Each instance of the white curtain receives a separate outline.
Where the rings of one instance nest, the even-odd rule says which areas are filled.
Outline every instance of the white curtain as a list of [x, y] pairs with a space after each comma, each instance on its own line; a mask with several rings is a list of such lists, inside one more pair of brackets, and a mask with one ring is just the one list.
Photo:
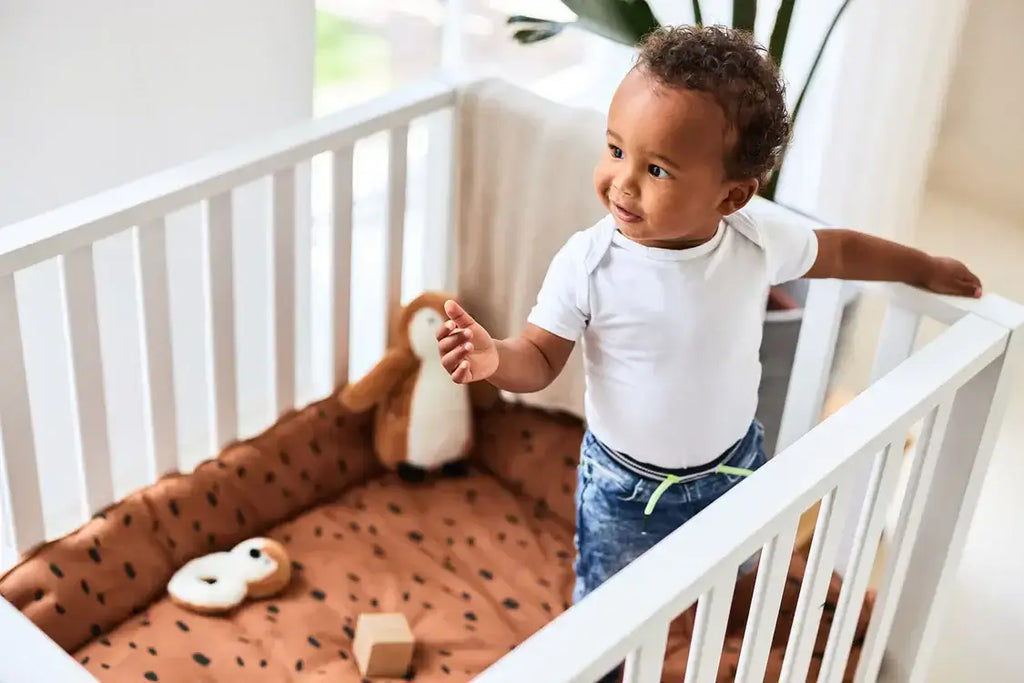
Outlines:
[[[912, 239], [939, 128], [966, 12], [967, 0], [902, 0], [898, 3], [855, 0], [847, 14], [846, 36], [837, 73], [833, 74], [831, 103], [827, 107], [830, 131], [821, 148], [822, 182], [812, 209], [832, 221], [903, 241]], [[799, 184], [786, 179], [785, 196], [799, 195]]]

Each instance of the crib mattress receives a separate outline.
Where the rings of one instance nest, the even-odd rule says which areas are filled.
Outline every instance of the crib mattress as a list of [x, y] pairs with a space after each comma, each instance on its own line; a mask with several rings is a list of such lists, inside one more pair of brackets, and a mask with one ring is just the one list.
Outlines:
[[188, 612], [164, 597], [104, 637], [83, 647], [75, 656], [102, 681], [272, 681], [301, 680], [360, 681], [352, 653], [353, 628], [359, 612], [404, 612], [418, 643], [411, 675], [418, 681], [464, 681], [493, 662], [563, 609], [571, 590], [572, 530], [563, 522], [501, 486], [494, 478], [476, 471], [465, 478], [410, 486], [390, 476], [377, 479], [272, 530], [268, 535], [285, 544], [294, 563], [293, 581], [284, 594], [272, 599], [246, 603], [229, 616], [202, 616]]
[[[578, 420], [503, 403], [477, 415], [477, 446], [468, 476], [409, 485], [374, 465], [368, 419], [345, 412], [333, 396], [283, 418], [262, 435], [230, 447], [188, 475], [171, 475], [119, 502], [76, 531], [41, 548], [0, 579], [0, 592], [102, 681], [361, 681], [352, 653], [353, 631], [359, 613], [400, 611], [407, 617], [418, 643], [409, 680], [468, 681], [568, 607], [573, 581], [573, 496], [582, 426]], [[293, 580], [282, 596], [246, 603], [227, 616], [199, 616], [172, 603], [163, 591], [173, 570], [201, 553], [226, 548], [252, 535], [267, 535], [285, 544], [293, 564]], [[806, 559], [799, 551], [792, 560], [765, 680], [777, 680]], [[737, 585], [718, 680], [733, 681], [751, 596], [753, 576]], [[664, 680], [682, 680], [693, 623], [692, 609], [673, 624]], [[811, 670], [817, 670], [841, 584], [834, 576], [825, 602]], [[870, 609], [870, 599], [862, 611], [850, 667], [856, 661]]]
[[[294, 581], [284, 594], [272, 599], [247, 603], [228, 617], [208, 617], [189, 613], [165, 598], [75, 654], [102, 681], [298, 681], [302, 680], [361, 681], [352, 653], [355, 620], [360, 612], [397, 611], [406, 615], [418, 643], [407, 681], [468, 681], [567, 607], [572, 585], [572, 531], [565, 523], [524, 497], [512, 493], [491, 476], [477, 472], [462, 480], [445, 480], [412, 487], [388, 475], [275, 528], [269, 535], [285, 544], [294, 562]], [[766, 680], [778, 680], [804, 565], [799, 554], [793, 560]], [[739, 585], [718, 680], [734, 680], [752, 584], [748, 579]], [[692, 610], [674, 623], [664, 681], [679, 681], [684, 675], [693, 620]], [[812, 671], [816, 671], [839, 590], [839, 580], [832, 581]]]

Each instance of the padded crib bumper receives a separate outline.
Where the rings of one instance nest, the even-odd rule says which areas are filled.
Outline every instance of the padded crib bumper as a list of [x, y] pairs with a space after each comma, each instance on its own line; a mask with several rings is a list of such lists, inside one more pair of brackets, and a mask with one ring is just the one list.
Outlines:
[[545, 410], [519, 404], [499, 402], [495, 407], [478, 415], [475, 423], [476, 435], [475, 459], [500, 482], [515, 494], [532, 501], [537, 516], [550, 514], [571, 527], [575, 527], [574, 495], [576, 484], [576, 471], [584, 429], [583, 423], [577, 417], [564, 412]]
[[74, 532], [29, 551], [19, 564], [0, 577], [0, 594], [69, 653], [138, 612], [162, 594], [173, 572], [193, 557], [225, 549], [374, 476], [381, 468], [373, 456], [369, 415], [349, 414], [333, 395], [302, 410], [286, 414], [260, 436], [227, 446], [218, 457], [199, 464], [191, 474], [170, 473], [104, 510]]

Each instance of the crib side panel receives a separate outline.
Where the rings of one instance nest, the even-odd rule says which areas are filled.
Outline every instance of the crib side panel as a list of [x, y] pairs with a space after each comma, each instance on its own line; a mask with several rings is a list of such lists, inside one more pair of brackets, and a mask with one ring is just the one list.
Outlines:
[[[710, 680], [717, 668], [721, 631], [729, 611], [716, 602], [716, 591], [728, 593], [740, 564], [759, 549], [762, 556], [734, 676], [746, 681], [769, 678], [795, 682], [810, 677], [839, 682], [859, 672], [860, 680], [873, 680], [871, 669], [884, 655], [901, 657], [896, 651], [928, 652], [928, 637], [912, 630], [901, 612], [906, 604], [915, 606], [906, 612], [933, 624], [938, 617], [928, 601], [937, 592], [948, 592], [949, 560], [934, 567], [924, 585], [911, 591], [890, 580], [890, 591], [865, 600], [867, 577], [878, 546], [884, 511], [892, 500], [896, 459], [910, 425], [927, 418], [933, 426], [928, 443], [942, 444], [939, 460], [949, 463], [966, 452], [979, 454], [977, 459], [959, 457], [971, 471], [970, 477], [942, 476], [946, 484], [961, 479], [975, 482], [989, 452], [992, 426], [1000, 421], [1000, 384], [1010, 336], [1006, 326], [968, 313], [939, 337], [898, 364], [840, 411], [799, 438], [762, 468], [485, 672], [478, 679], [487, 682], [532, 680], [538, 677], [584, 683], [626, 659], [633, 675], [642, 661], [651, 669], [659, 647], [657, 627], [698, 606], [687, 680]], [[947, 508], [946, 513], [906, 521], [900, 547], [914, 548], [915, 578], [945, 540], [957, 555], [977, 492], [971, 483], [953, 492], [944, 483], [942, 492], [923, 481], [905, 507], [919, 515], [921, 505]], [[815, 502], [822, 501], [804, 571], [784, 578], [781, 571], [800, 515]], [[849, 519], [855, 529], [848, 575], [840, 581], [836, 556]], [[780, 633], [775, 622], [781, 583], [786, 597], [781, 613], [791, 617], [791, 626]], [[859, 494], [859, 473], [865, 466], [871, 471], [866, 495]], [[953, 395], [954, 407], [963, 403], [962, 420], [946, 420]], [[948, 466], [926, 460], [918, 474], [937, 472]], [[902, 680], [920, 680], [924, 665], [904, 671]], [[928, 552], [915, 545], [914, 524], [928, 541]], [[877, 617], [891, 637], [869, 628]], [[726, 625], [733, 648], [739, 636]], [[790, 584], [797, 584], [799, 594], [794, 601]], [[949, 440], [953, 431], [967, 436]], [[764, 669], [769, 652], [772, 668]]]
[[[28, 548], [73, 529], [116, 498], [172, 470], [187, 470], [232, 442], [254, 435], [303, 403], [348, 380], [350, 374], [353, 234], [376, 231], [356, 221], [356, 146], [377, 134], [389, 136], [388, 177], [380, 191], [384, 199], [385, 289], [383, 319], [389, 321], [402, 302], [403, 277], [410, 265], [406, 252], [405, 229], [412, 157], [425, 153], [410, 143], [413, 126], [440, 113], [450, 116], [457, 97], [448, 83], [426, 80], [366, 104], [117, 188], [0, 230], [0, 413], [3, 498], [0, 511], [0, 541], [0, 570], [10, 566]], [[54, 364], [27, 346], [22, 323], [39, 312], [28, 311], [14, 284], [31, 268], [33, 283], [51, 278], [60, 285], [60, 308], [45, 315], [64, 322], [60, 346], [68, 357]], [[329, 215], [328, 277], [313, 271], [325, 244], [312, 238], [314, 215]], [[317, 155], [331, 156], [327, 197], [312, 192], [311, 163]], [[39, 450], [41, 432], [66, 429], [73, 432], [66, 448]], [[313, 289], [330, 310], [332, 321], [320, 326], [312, 311]], [[57, 496], [46, 493], [54, 476], [70, 481]], [[326, 367], [314, 366], [314, 347], [328, 349]], [[128, 311], [137, 324], [118, 324]], [[118, 463], [131, 462], [130, 478]], [[241, 386], [261, 387], [257, 397]], [[254, 370], [252, 358], [268, 360]], [[130, 404], [132, 418], [118, 412]], [[46, 365], [46, 378], [33, 370]]]

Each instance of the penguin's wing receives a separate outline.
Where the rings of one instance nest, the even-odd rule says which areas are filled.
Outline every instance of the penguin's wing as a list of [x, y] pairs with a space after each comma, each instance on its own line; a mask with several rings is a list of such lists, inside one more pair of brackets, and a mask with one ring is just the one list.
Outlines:
[[419, 361], [406, 350], [390, 349], [378, 363], [363, 377], [357, 381], [348, 385], [341, 391], [340, 400], [343, 405], [354, 412], [364, 412], [371, 409], [387, 396], [403, 379], [416, 370]]

